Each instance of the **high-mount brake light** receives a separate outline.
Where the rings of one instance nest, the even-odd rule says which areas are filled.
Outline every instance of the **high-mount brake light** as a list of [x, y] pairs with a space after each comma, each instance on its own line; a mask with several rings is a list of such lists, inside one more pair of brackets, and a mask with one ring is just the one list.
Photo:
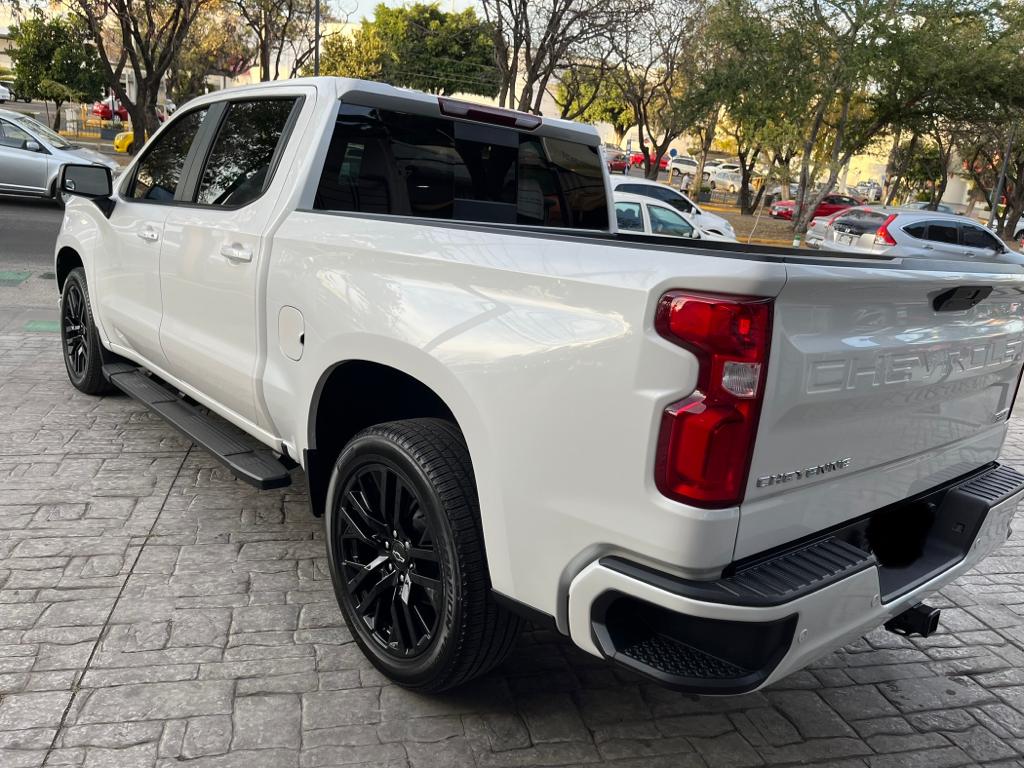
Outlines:
[[525, 130], [534, 130], [542, 124], [542, 117], [518, 111], [486, 106], [439, 96], [438, 102], [441, 113], [448, 116]]
[[659, 300], [654, 327], [662, 337], [691, 351], [700, 363], [696, 388], [689, 396], [667, 407], [662, 418], [655, 469], [657, 487], [666, 496], [698, 507], [717, 508], [732, 506], [742, 501], [752, 456], [765, 385], [772, 322], [773, 302], [767, 298], [669, 291]]
[[894, 246], [898, 244], [892, 236], [888, 229], [889, 225], [896, 219], [896, 214], [890, 214], [878, 229], [875, 234], [874, 241], [876, 245], [881, 245]]

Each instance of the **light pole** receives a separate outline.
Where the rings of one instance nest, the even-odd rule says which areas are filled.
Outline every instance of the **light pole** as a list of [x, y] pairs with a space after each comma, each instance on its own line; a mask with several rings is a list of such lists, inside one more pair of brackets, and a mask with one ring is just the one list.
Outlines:
[[1016, 125], [1012, 122], [1010, 131], [997, 182], [990, 205], [990, 215], [988, 225], [990, 231], [994, 225], [997, 212], [997, 208], [1005, 182], [1006, 171], [1009, 157], [1012, 147]]
[[320, 0], [314, 0], [315, 6], [314, 16], [315, 20], [314, 43], [314, 76], [320, 76], [320, 27], [321, 17]]

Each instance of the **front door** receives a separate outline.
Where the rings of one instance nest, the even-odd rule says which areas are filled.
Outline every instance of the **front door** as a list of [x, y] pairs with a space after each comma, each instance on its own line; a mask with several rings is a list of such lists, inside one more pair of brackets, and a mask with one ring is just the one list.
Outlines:
[[169, 209], [160, 264], [163, 311], [160, 340], [172, 374], [246, 420], [258, 423], [255, 382], [262, 317], [257, 292], [263, 260], [263, 237], [275, 215], [280, 185], [270, 188], [286, 134], [300, 103], [299, 96], [289, 96], [221, 102], [211, 109], [211, 118], [220, 122], [207, 158], [193, 177], [189, 205]]
[[182, 115], [154, 140], [130, 171], [121, 187], [110, 218], [112, 234], [110, 249], [97, 253], [94, 263], [95, 296], [101, 297], [95, 309], [111, 343], [123, 350], [130, 350], [152, 367], [165, 368], [166, 360], [160, 347], [159, 332], [162, 309], [159, 266], [165, 221], [180, 185], [187, 156], [206, 113], [205, 108]]
[[41, 195], [47, 193], [48, 163], [49, 155], [30, 134], [9, 120], [0, 120], [0, 190], [11, 193]]

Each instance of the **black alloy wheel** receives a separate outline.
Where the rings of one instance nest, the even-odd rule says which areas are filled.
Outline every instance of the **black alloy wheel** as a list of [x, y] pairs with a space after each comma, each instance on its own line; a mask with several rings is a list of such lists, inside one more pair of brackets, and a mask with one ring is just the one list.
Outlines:
[[337, 530], [336, 549], [340, 556], [340, 571], [352, 600], [353, 611], [380, 648], [397, 659], [409, 659], [421, 655], [435, 638], [445, 602], [445, 590], [439, 553], [435, 545], [437, 534], [415, 491], [400, 471], [388, 463], [371, 461], [350, 475], [340, 499], [340, 523]]
[[76, 378], [83, 378], [88, 368], [89, 358], [89, 336], [88, 319], [86, 311], [86, 301], [80, 286], [76, 282], [69, 285], [62, 304], [62, 335], [64, 343], [64, 353], [69, 372]]
[[97, 395], [110, 393], [114, 389], [102, 376], [102, 366], [119, 358], [102, 348], [91, 309], [84, 268], [79, 267], [72, 270], [65, 279], [62, 289], [60, 311], [60, 328], [63, 357], [69, 379], [75, 387], [86, 394]]
[[455, 687], [488, 671], [508, 656], [522, 621], [496, 602], [491, 591], [474, 476], [467, 446], [458, 426], [438, 418], [418, 418], [376, 424], [354, 436], [341, 452], [332, 469], [325, 515], [328, 563], [339, 606], [356, 643], [376, 668], [400, 685], [420, 691], [437, 692]]

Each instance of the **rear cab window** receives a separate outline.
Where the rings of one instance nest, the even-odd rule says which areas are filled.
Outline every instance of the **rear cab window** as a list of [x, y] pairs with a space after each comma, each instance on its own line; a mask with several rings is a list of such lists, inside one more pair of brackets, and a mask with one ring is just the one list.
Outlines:
[[597, 147], [494, 125], [428, 116], [350, 104], [341, 105], [315, 198], [314, 209], [328, 211], [347, 211], [440, 219], [607, 231], [609, 225], [603, 161]]

